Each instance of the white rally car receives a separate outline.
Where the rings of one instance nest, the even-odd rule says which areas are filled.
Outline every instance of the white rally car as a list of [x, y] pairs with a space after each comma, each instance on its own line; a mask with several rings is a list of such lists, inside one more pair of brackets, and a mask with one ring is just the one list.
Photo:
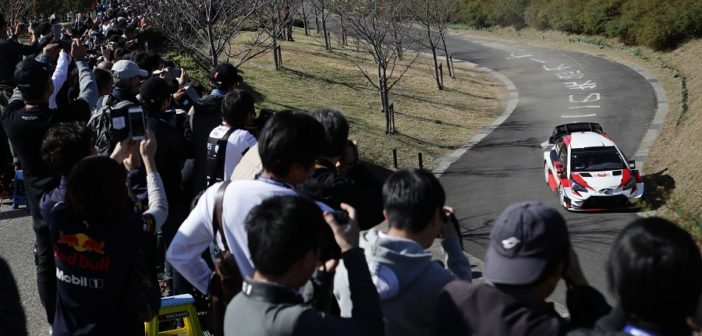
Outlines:
[[624, 155], [608, 135], [604, 133], [602, 127], [596, 123], [573, 123], [556, 126], [549, 140], [549, 144], [544, 153], [544, 173], [546, 182], [552, 191], [557, 191], [562, 206], [571, 211], [599, 211], [611, 209], [620, 209], [635, 208], [633, 203], [643, 195], [644, 185], [639, 172], [636, 168], [635, 161], [628, 161]]

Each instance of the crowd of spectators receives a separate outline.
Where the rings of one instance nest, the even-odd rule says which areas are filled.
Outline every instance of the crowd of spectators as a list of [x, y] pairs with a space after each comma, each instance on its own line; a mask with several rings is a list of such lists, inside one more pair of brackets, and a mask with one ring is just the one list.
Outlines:
[[[613, 309], [598, 290], [588, 284], [570, 240], [566, 220], [554, 209], [539, 202], [520, 202], [505, 208], [492, 227], [482, 281], [476, 281], [463, 249], [460, 226], [437, 177], [423, 169], [403, 169], [380, 181], [359, 161], [356, 141], [349, 139], [349, 124], [341, 111], [326, 108], [311, 112], [256, 110], [254, 96], [239, 87], [243, 79], [233, 65], [223, 63], [211, 69], [211, 92], [205, 92], [171, 61], [163, 58], [143, 35], [148, 19], [132, 3], [98, 2], [91, 13], [77, 14], [70, 29], [54, 21], [29, 24], [27, 43], [21, 42], [23, 27], [10, 27], [0, 15], [0, 177], [5, 185], [21, 168], [36, 240], [34, 247], [38, 293], [53, 335], [137, 335], [158, 312], [162, 295], [190, 293], [200, 300], [210, 292], [214, 256], [226, 249], [242, 281], [223, 315], [219, 326], [207, 326], [229, 335], [687, 335], [700, 328], [702, 273], [701, 253], [687, 232], [660, 218], [638, 219], [625, 228], [614, 242], [607, 265], [608, 289], [617, 301]], [[0, 258], [0, 325], [12, 335], [26, 335], [25, 319], [12, 273]], [[561, 317], [547, 300], [562, 279], [566, 287], [568, 318]], [[438, 243], [446, 259], [435, 261], [428, 249]], [[214, 228], [215, 219], [221, 220], [221, 230]]]

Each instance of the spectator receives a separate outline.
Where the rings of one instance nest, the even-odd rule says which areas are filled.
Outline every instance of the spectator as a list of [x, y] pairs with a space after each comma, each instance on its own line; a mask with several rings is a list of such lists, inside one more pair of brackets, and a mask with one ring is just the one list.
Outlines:
[[104, 106], [106, 98], [110, 95], [113, 89], [114, 82], [109, 70], [98, 68], [93, 70], [96, 81], [98, 92], [98, 100], [95, 108], [93, 112], [94, 113], [100, 110], [100, 108]]
[[574, 332], [568, 335], [693, 335], [687, 319], [694, 317], [702, 290], [702, 259], [698, 248], [689, 233], [669, 221], [656, 217], [637, 219], [626, 227], [619, 235], [612, 246], [606, 266], [608, 287], [619, 303], [610, 314], [597, 321], [594, 330]]
[[45, 137], [42, 142], [41, 151], [41, 156], [44, 161], [51, 170], [60, 175], [60, 183], [56, 188], [43, 194], [40, 203], [40, 207], [43, 219], [48, 217], [55, 204], [64, 201], [67, 184], [67, 178], [73, 167], [84, 158], [95, 154], [94, 142], [95, 136], [91, 129], [77, 122], [60, 123], [51, 127], [47, 132]]
[[209, 136], [208, 145], [207, 167], [208, 177], [208, 185], [214, 184], [216, 181], [229, 180], [235, 167], [247, 151], [256, 144], [256, 139], [252, 134], [247, 131], [247, 126], [252, 123], [255, 111], [254, 106], [254, 99], [252, 95], [245, 91], [239, 90], [234, 90], [226, 95], [222, 101], [221, 106], [223, 121], [221, 125], [213, 129]]
[[349, 125], [341, 112], [327, 109], [314, 111], [311, 115], [321, 123], [325, 131], [327, 146], [322, 155], [317, 159], [315, 168], [308, 180], [298, 188], [300, 192], [339, 210], [341, 203], [346, 203], [352, 206], [357, 210], [359, 226], [363, 230], [372, 228], [383, 220], [381, 188], [373, 188], [361, 185], [340, 172], [343, 157], [346, 151], [350, 149], [348, 137]]
[[[35, 259], [37, 266], [37, 282], [40, 298], [45, 309], [49, 323], [53, 322], [53, 315], [55, 304], [55, 272], [49, 231], [42, 219], [39, 202], [42, 193], [58, 186], [59, 178], [40, 157], [41, 142], [51, 125], [66, 121], [87, 121], [87, 116], [74, 111], [89, 110], [88, 104], [85, 99], [89, 85], [93, 82], [92, 75], [84, 60], [77, 59], [75, 62], [81, 77], [85, 78], [81, 82], [81, 97], [68, 106], [61, 106], [55, 110], [48, 107], [49, 98], [54, 90], [49, 66], [31, 59], [26, 59], [19, 63], [14, 78], [19, 88], [15, 93], [0, 119], [10, 141], [15, 144], [16, 153], [24, 170], [25, 189], [28, 197], [29, 208], [33, 218], [33, 227], [36, 236]], [[74, 43], [71, 53], [75, 56], [78, 52], [78, 46]]]
[[20, 297], [16, 282], [9, 266], [4, 259], [0, 258], [0, 323], [3, 327], [3, 334], [18, 336], [22, 336], [27, 335], [25, 314], [21, 304]]
[[111, 71], [114, 81], [114, 88], [112, 92], [112, 97], [115, 101], [111, 103], [127, 100], [135, 104], [139, 104], [136, 95], [139, 94], [142, 79], [149, 78], [150, 73], [142, 69], [140, 69], [138, 65], [132, 61], [126, 60], [120, 60], [113, 64]]
[[223, 99], [226, 94], [235, 90], [242, 79], [238, 73], [238, 70], [230, 64], [223, 63], [215, 67], [212, 71], [210, 78], [213, 88], [210, 94], [203, 97], [195, 103], [189, 112], [194, 154], [193, 169], [193, 188], [194, 194], [198, 194], [207, 187], [207, 171], [206, 167], [207, 157], [207, 144], [211, 131], [222, 124], [223, 118], [221, 107]]
[[[190, 154], [187, 150], [189, 146], [185, 138], [183, 129], [175, 121], [176, 113], [166, 112], [171, 102], [170, 86], [161, 78], [150, 78], [141, 85], [140, 97], [146, 119], [147, 128], [153, 131], [156, 139], [160, 145], [155, 158], [157, 166], [161, 167], [160, 171], [169, 205], [171, 210], [167, 219], [162, 228], [162, 239], [159, 243], [162, 252], [161, 256], [165, 255], [165, 249], [169, 245], [180, 225], [188, 215], [189, 199], [181, 186], [181, 171], [184, 163]], [[187, 284], [177, 273], [173, 275], [173, 291], [178, 294], [183, 293]]]
[[[268, 199], [252, 209], [246, 220], [248, 245], [255, 271], [251, 277], [246, 279], [239, 294], [230, 302], [225, 315], [225, 335], [240, 335], [244, 336], [263, 335], [273, 336], [280, 335], [383, 335], [382, 316], [378, 302], [378, 295], [373, 287], [363, 252], [358, 246], [358, 229], [353, 208], [347, 207], [351, 220], [348, 224], [341, 226], [330, 212], [322, 213], [314, 203], [301, 197], [291, 196], [277, 196]], [[327, 223], [331, 226], [336, 242], [341, 248], [343, 259], [349, 270], [350, 283], [353, 287], [352, 298], [354, 305], [352, 316], [348, 318], [341, 318], [323, 313], [304, 303], [297, 290], [305, 284], [319, 265], [320, 251], [325, 239], [324, 230]]]
[[[244, 220], [249, 211], [265, 199], [278, 195], [296, 195], [293, 186], [303, 182], [308, 178], [316, 158], [321, 152], [323, 144], [323, 131], [321, 125], [306, 113], [289, 111], [282, 111], [274, 115], [264, 128], [259, 143], [259, 153], [265, 170], [257, 180], [232, 181], [224, 195], [223, 220], [224, 233], [232, 253], [243, 276], [252, 276], [253, 268], [249, 252]], [[215, 184], [204, 193], [186, 220], [181, 226], [171, 244], [167, 254], [167, 260], [196, 288], [203, 293], [207, 293], [208, 282], [212, 272], [200, 255], [213, 240], [212, 218], [215, 196], [220, 184]]]
[[[608, 313], [610, 308], [602, 295], [588, 284], [582, 272], [576, 255], [572, 250], [565, 221], [558, 212], [542, 203], [522, 202], [508, 206], [496, 220], [490, 234], [490, 242], [485, 259], [484, 277], [487, 283], [475, 285], [462, 281], [455, 281], [448, 284], [439, 297], [435, 315], [434, 334], [441, 335], [559, 335], [574, 327], [591, 327], [596, 319]], [[565, 321], [545, 299], [550, 296], [561, 278], [565, 280], [567, 288], [567, 299], [570, 321]]]
[[[21, 61], [23, 56], [38, 53], [42, 49], [35, 41], [35, 36], [33, 30], [29, 30], [31, 44], [27, 45], [21, 44], [15, 39], [8, 38], [7, 30], [8, 28], [4, 16], [0, 13], [0, 113], [7, 106], [15, 85], [13, 75], [16, 65]], [[13, 155], [4, 129], [0, 126], [0, 183], [7, 187], [14, 176]]]
[[[55, 319], [53, 325], [53, 335], [89, 334], [94, 335], [135, 335], [143, 332], [143, 305], [148, 305], [151, 310], [158, 310], [159, 292], [155, 277], [148, 272], [154, 266], [149, 263], [155, 249], [154, 230], [166, 218], [168, 207], [154, 160], [157, 143], [151, 138], [141, 141], [140, 149], [149, 180], [149, 210], [142, 215], [136, 212], [129, 202], [125, 181], [125, 171], [119, 164], [108, 158], [95, 156], [84, 159], [75, 166], [67, 180], [66, 201], [58, 203], [52, 210], [48, 220], [54, 244], [57, 284], [57, 302]], [[146, 269], [146, 274], [141, 271], [142, 266]]]
[[[360, 247], [364, 249], [373, 280], [381, 299], [386, 335], [429, 335], [433, 324], [433, 315], [426, 313], [434, 310], [439, 293], [448, 282], [456, 278], [469, 281], [472, 279], [470, 264], [463, 253], [456, 230], [448, 215], [453, 216], [451, 209], [444, 206], [445, 196], [443, 188], [436, 177], [427, 171], [416, 169], [398, 171], [386, 180], [383, 190], [383, 204], [385, 208], [385, 215], [390, 228], [386, 232], [378, 229], [361, 232]], [[352, 314], [351, 289], [345, 263], [338, 266], [335, 278], [334, 291], [341, 309], [341, 316], [348, 317]], [[442, 246], [448, 258], [447, 262], [448, 270], [432, 260], [432, 254], [424, 250], [430, 247], [440, 233], [442, 238]]]

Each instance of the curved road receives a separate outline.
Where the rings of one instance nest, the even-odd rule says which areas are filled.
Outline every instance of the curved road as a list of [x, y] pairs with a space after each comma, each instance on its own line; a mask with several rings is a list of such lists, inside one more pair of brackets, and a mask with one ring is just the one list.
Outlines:
[[[600, 123], [629, 159], [633, 159], [656, 111], [657, 103], [654, 91], [649, 82], [637, 72], [623, 65], [600, 57], [562, 50], [548, 49], [518, 44], [471, 40], [452, 36], [447, 42], [455, 59], [469, 61], [496, 71], [512, 81], [519, 95], [518, 105], [509, 118], [481, 141], [471, 148], [445, 171], [440, 179], [446, 190], [449, 204], [455, 207], [465, 235], [465, 248], [468, 253], [482, 260], [486, 250], [493, 221], [508, 204], [524, 200], [541, 200], [561, 210], [567, 221], [572, 241], [589, 282], [604, 293], [607, 289], [604, 265], [610, 245], [617, 234], [627, 223], [637, 216], [633, 213], [603, 213], [595, 214], [569, 213], [559, 205], [556, 194], [551, 192], [544, 183], [542, 147], [556, 125], [576, 121], [591, 121]], [[555, 301], [565, 304], [563, 289], [559, 288], [554, 297]]]

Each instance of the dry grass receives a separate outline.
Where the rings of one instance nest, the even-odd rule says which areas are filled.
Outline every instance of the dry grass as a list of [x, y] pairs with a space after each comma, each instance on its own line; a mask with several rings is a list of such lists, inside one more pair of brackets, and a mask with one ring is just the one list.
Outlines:
[[[699, 70], [702, 66], [702, 40], [692, 41], [671, 52], [657, 52], [647, 48], [626, 46], [615, 40], [589, 36], [571, 35], [560, 32], [550, 31], [543, 32], [532, 29], [523, 30], [518, 33], [512, 29], [504, 28], [488, 31], [456, 30], [452, 31], [460, 35], [517, 41], [555, 48], [565, 48], [593, 54], [604, 54], [613, 59], [637, 64], [660, 80], [664, 88], [669, 104], [668, 115], [655, 143], [651, 149], [643, 170], [647, 175], [647, 198], [650, 209], [655, 210], [654, 214], [668, 218], [688, 228], [702, 247], [702, 188], [698, 187], [702, 179], [702, 152], [698, 149], [702, 141], [702, 87], [702, 75]], [[687, 80], [689, 110], [680, 125], [676, 125], [681, 113], [681, 80], [675, 76], [672, 66], [682, 72]]]
[[260, 107], [279, 109], [289, 108], [310, 111], [320, 108], [332, 108], [342, 110], [351, 124], [351, 137], [358, 140], [361, 158], [386, 168], [392, 168], [392, 148], [398, 149], [399, 168], [417, 166], [417, 153], [422, 153], [425, 168], [434, 168], [433, 159], [448, 154], [476, 134], [479, 129], [490, 123], [504, 110], [506, 89], [488, 74], [464, 65], [457, 66], [456, 79], [445, 77], [446, 90], [440, 91], [436, 88], [432, 73], [431, 58], [422, 56], [390, 94], [390, 99], [395, 105], [397, 134], [385, 135], [385, 119], [381, 111], [379, 96], [357, 69], [354, 64], [365, 64], [373, 70], [373, 63], [362, 53], [357, 53], [351, 43], [347, 49], [342, 49], [335, 41], [333, 53], [325, 51], [320, 38], [304, 36], [303, 31], [295, 30], [295, 42], [282, 42], [284, 69], [278, 72], [274, 68], [271, 54], [247, 62], [241, 67], [245, 80], [261, 98]]

